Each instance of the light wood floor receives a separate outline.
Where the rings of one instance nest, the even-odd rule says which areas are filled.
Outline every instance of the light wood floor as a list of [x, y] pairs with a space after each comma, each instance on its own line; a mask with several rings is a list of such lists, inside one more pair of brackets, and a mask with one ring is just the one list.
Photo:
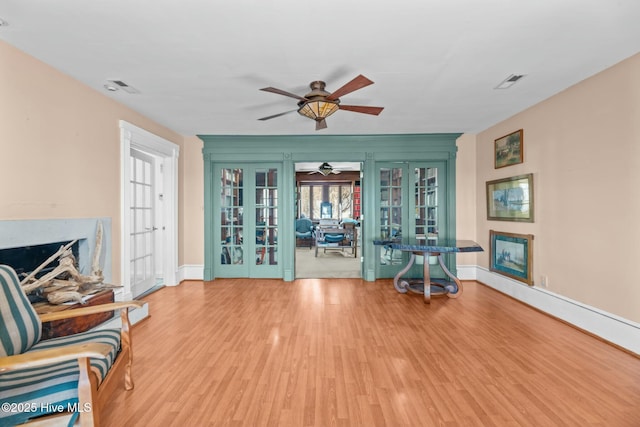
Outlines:
[[220, 279], [213, 282], [188, 282], [148, 295], [151, 317], [134, 327], [134, 391], [118, 393], [103, 411], [103, 425], [110, 426], [455, 426], [640, 426], [640, 359], [581, 332], [475, 282], [466, 282], [464, 295], [458, 299], [436, 299], [427, 307], [419, 295], [398, 295], [390, 281], [365, 282], [358, 279], [303, 279], [288, 283], [277, 280]]

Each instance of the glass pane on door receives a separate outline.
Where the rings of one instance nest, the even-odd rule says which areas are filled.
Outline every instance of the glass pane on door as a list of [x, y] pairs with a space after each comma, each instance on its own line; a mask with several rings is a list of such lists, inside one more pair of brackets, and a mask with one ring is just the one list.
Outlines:
[[416, 238], [419, 244], [428, 244], [435, 245], [438, 241], [438, 179], [438, 172], [437, 168], [429, 167], [414, 167], [415, 179], [415, 232]]
[[243, 169], [239, 168], [223, 168], [221, 171], [221, 178], [220, 211], [221, 219], [220, 226], [221, 264], [242, 265], [244, 262], [243, 245], [243, 191], [244, 187], [243, 174]]
[[[396, 240], [400, 241], [402, 237], [403, 217], [403, 209], [405, 209], [405, 202], [402, 197], [403, 193], [403, 167], [392, 167], [388, 168], [381, 168], [379, 174], [380, 197], [379, 204], [379, 216], [380, 238], [384, 240]], [[381, 265], [397, 265], [402, 264], [403, 260], [401, 251], [395, 251], [387, 247], [383, 247], [381, 252], [380, 261]]]
[[278, 214], [277, 168], [265, 168], [255, 170], [255, 227], [256, 231], [255, 242], [255, 263], [257, 266], [266, 265], [278, 265], [277, 252]]
[[154, 189], [154, 157], [132, 149], [130, 153], [130, 228], [130, 281], [132, 294], [136, 297], [147, 291], [155, 285], [154, 233], [156, 229], [154, 225], [155, 216], [153, 195]]

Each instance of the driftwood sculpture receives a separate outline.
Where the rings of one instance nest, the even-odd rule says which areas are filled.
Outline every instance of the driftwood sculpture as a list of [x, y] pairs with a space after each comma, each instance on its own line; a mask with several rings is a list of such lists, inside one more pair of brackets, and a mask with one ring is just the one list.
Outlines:
[[[110, 289], [120, 287], [103, 283], [104, 279], [99, 262], [103, 235], [102, 223], [98, 222], [96, 237], [96, 245], [93, 256], [91, 275], [83, 275], [77, 270], [75, 258], [70, 248], [77, 242], [77, 239], [62, 247], [20, 282], [26, 294], [37, 293], [45, 297], [51, 304], [61, 304], [69, 301], [84, 303], [84, 297], [106, 289]], [[57, 259], [60, 264], [48, 273], [37, 279], [35, 277], [41, 270]]]

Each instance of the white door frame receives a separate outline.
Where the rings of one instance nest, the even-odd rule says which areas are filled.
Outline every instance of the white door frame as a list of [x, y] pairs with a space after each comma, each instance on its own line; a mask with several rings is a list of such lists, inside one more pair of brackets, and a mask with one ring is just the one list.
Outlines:
[[119, 120], [121, 140], [121, 283], [124, 291], [123, 299], [131, 299], [130, 266], [130, 237], [131, 226], [129, 217], [130, 207], [130, 150], [133, 148], [159, 157], [163, 165], [162, 183], [163, 187], [163, 202], [161, 206], [165, 230], [160, 235], [163, 240], [163, 253], [158, 255], [161, 259], [165, 285], [173, 286], [178, 285], [178, 168], [179, 146], [132, 124]]

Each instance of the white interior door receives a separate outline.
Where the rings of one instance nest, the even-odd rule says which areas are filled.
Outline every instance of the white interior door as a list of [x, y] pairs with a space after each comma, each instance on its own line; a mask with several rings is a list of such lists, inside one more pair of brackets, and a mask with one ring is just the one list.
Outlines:
[[156, 282], [155, 241], [156, 226], [155, 197], [156, 192], [155, 185], [155, 157], [131, 148], [130, 173], [130, 191], [131, 196], [130, 211], [130, 248], [131, 252], [130, 263], [130, 282], [133, 296], [137, 297], [154, 287]]
[[120, 250], [121, 260], [120, 283], [123, 287], [116, 291], [116, 299], [121, 300], [132, 299], [137, 293], [132, 286], [132, 279], [135, 275], [132, 271], [133, 261], [137, 256], [132, 253], [133, 245], [131, 236], [135, 229], [133, 224], [131, 204], [134, 197], [131, 181], [136, 177], [132, 173], [132, 149], [145, 153], [155, 161], [156, 167], [148, 170], [155, 172], [153, 182], [155, 189], [155, 195], [153, 209], [158, 215], [154, 226], [158, 229], [153, 237], [156, 243], [155, 255], [157, 269], [156, 278], [160, 277], [164, 286], [174, 286], [181, 282], [181, 272], [178, 266], [178, 168], [179, 146], [167, 140], [125, 121], [120, 121], [121, 139], [121, 223], [121, 246]]

